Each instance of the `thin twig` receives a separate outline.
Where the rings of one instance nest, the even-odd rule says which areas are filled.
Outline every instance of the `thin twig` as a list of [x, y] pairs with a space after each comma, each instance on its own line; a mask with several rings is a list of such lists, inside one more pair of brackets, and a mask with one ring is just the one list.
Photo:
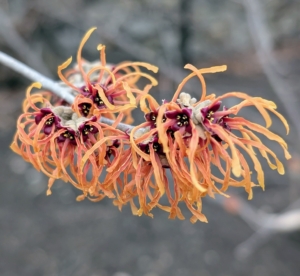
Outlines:
[[248, 14], [251, 18], [252, 27], [250, 26], [248, 27], [256, 30], [255, 34], [260, 51], [264, 54], [264, 60], [270, 64], [276, 71], [282, 74], [285, 74], [283, 65], [278, 62], [273, 53], [274, 42], [271, 31], [266, 23], [266, 15], [262, 3], [256, 0], [242, 0], [243, 4]]
[[[74, 100], [74, 96], [71, 94], [69, 89], [63, 87], [57, 83], [36, 71], [19, 61], [0, 51], [0, 63], [6, 66], [19, 73], [25, 77], [35, 82], [40, 82], [43, 88], [52, 92], [70, 104], [72, 104]], [[133, 128], [133, 126], [121, 123], [116, 128], [120, 130], [126, 132], [130, 132]], [[112, 125], [115, 121], [105, 118], [101, 117], [100, 121], [105, 124]]]
[[274, 65], [278, 64], [274, 57], [270, 52], [272, 49], [272, 43], [271, 38], [268, 34], [271, 32], [268, 29], [267, 24], [265, 24], [265, 19], [263, 5], [257, 0], [243, 0], [244, 5], [246, 13], [248, 25], [251, 35], [258, 57], [259, 61], [268, 80], [273, 90], [281, 101], [284, 108], [295, 128], [298, 138], [300, 137], [300, 125], [298, 119], [300, 117], [300, 113], [297, 104], [297, 97], [293, 90], [287, 82], [278, 72], [278, 68], [276, 69]]
[[243, 242], [238, 245], [235, 249], [235, 256], [239, 259], [245, 259], [252, 255], [257, 248], [268, 241], [274, 234], [279, 233], [287, 233], [295, 231], [300, 229], [300, 210], [294, 208], [299, 208], [300, 203], [300, 199], [298, 199], [292, 203], [283, 211], [279, 214], [264, 214], [264, 219], [259, 221], [253, 221], [254, 223], [259, 224], [259, 228], [247, 239]]
[[[131, 131], [134, 127], [134, 126], [122, 123], [119, 123], [116, 128], [124, 132], [128, 133], [132, 132]], [[100, 122], [101, 122], [108, 125], [112, 125], [114, 122], [114, 121], [104, 117], [102, 117], [100, 118]]]
[[28, 66], [8, 55], [7, 54], [0, 51], [0, 63], [1, 63], [15, 71], [19, 73], [25, 77], [35, 82], [40, 82], [42, 85], [44, 89], [49, 90], [54, 93], [61, 98], [71, 104], [72, 104], [74, 100], [74, 96], [72, 95], [68, 89], [62, 87], [62, 86], [55, 82], [38, 72]]
[[[209, 201], [220, 206], [224, 209], [226, 210], [230, 209], [229, 213], [238, 215], [244, 222], [246, 222], [251, 229], [256, 230], [261, 226], [262, 222], [265, 218], [263, 214], [259, 214], [259, 212], [249, 204], [241, 197], [237, 195], [232, 195], [231, 194], [229, 198], [226, 198], [222, 196], [217, 195], [214, 199], [212, 197]], [[234, 207], [229, 207], [232, 206]]]
[[274, 234], [279, 233], [287, 233], [299, 230], [300, 228], [300, 198], [293, 202], [279, 214], [270, 214], [257, 210], [247, 203], [244, 199], [237, 195], [230, 195], [230, 199], [217, 195], [215, 199], [210, 199], [210, 202], [219, 205], [230, 213], [237, 215], [255, 231], [251, 236], [237, 246], [234, 251], [236, 258], [241, 260], [247, 258], [254, 253], [257, 248], [271, 239]]

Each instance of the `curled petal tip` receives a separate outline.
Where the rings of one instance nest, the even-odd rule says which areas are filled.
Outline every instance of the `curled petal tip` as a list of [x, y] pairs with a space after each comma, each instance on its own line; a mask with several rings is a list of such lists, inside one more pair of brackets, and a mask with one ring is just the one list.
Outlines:
[[101, 44], [100, 43], [97, 47], [97, 51], [98, 49], [99, 51], [104, 48], [105, 48], [105, 45]]
[[58, 70], [59, 72], [68, 67], [72, 61], [72, 56], [69, 58], [64, 62], [62, 64], [58, 66]]
[[93, 27], [91, 28], [86, 32], [90, 34], [91, 33], [97, 29], [97, 27]]
[[184, 67], [184, 69], [188, 69], [191, 65], [192, 64], [186, 64]]
[[280, 175], [284, 175], [285, 174], [285, 170], [283, 165], [281, 164], [280, 164], [277, 169], [277, 170]]
[[77, 202], [82, 201], [84, 200], [86, 196], [84, 194], [82, 195], [77, 196], [76, 201], [79, 201]]
[[235, 175], [233, 176], [240, 177], [242, 174], [242, 170], [240, 166], [236, 166], [232, 168], [232, 173]]
[[39, 82], [36, 82], [32, 83], [32, 84], [29, 89], [36, 88], [40, 89], [42, 86], [43, 85]]

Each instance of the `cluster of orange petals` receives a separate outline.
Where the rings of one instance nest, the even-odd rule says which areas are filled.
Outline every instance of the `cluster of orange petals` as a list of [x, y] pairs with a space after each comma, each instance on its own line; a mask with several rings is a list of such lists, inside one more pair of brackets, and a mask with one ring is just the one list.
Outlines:
[[[252, 188], [256, 186], [264, 187], [264, 173], [257, 155], [257, 151], [265, 158], [271, 169], [277, 169], [278, 173], [284, 174], [284, 168], [273, 151], [263, 144], [260, 135], [277, 142], [283, 149], [286, 159], [290, 158], [285, 141], [279, 136], [268, 130], [272, 123], [269, 112], [280, 118], [288, 133], [289, 128], [285, 118], [276, 111], [276, 105], [272, 102], [259, 97], [252, 97], [240, 92], [230, 92], [218, 97], [206, 94], [206, 87], [203, 75], [207, 73], [214, 73], [226, 70], [226, 66], [198, 69], [191, 65], [185, 65], [191, 72], [179, 85], [170, 101], [164, 100], [160, 105], [148, 92], [153, 85], [157, 85], [157, 81], [147, 73], [142, 72], [141, 68], [156, 72], [158, 67], [142, 62], [126, 62], [115, 65], [106, 64], [105, 46], [99, 44], [100, 62], [89, 63], [81, 58], [82, 48], [94, 29], [90, 29], [84, 37], [79, 47], [76, 66], [62, 73], [71, 64], [71, 58], [58, 67], [58, 75], [65, 85], [70, 88], [76, 97], [72, 106], [57, 100], [49, 92], [31, 93], [32, 88], [41, 88], [40, 84], [36, 83], [29, 87], [23, 106], [23, 112], [17, 122], [17, 131], [11, 148], [49, 178], [47, 194], [51, 194], [51, 188], [56, 178], [69, 182], [83, 193], [76, 200], [82, 200], [86, 197], [93, 201], [98, 201], [106, 197], [112, 198], [114, 204], [120, 209], [129, 202], [133, 214], [153, 216], [151, 212], [153, 208], [157, 207], [169, 213], [169, 218], [185, 219], [179, 206], [183, 201], [192, 214], [191, 222], [208, 221], [202, 211], [202, 197], [220, 194], [227, 196], [225, 192], [230, 187], [243, 187], [248, 194], [249, 199], [253, 197]], [[254, 106], [265, 120], [266, 128], [237, 115], [241, 109], [248, 106]], [[145, 122], [126, 131], [118, 130], [118, 123], [132, 123], [131, 111], [139, 105], [145, 116]], [[196, 76], [200, 81], [202, 89], [201, 99], [197, 100], [181, 90], [186, 82]], [[240, 99], [240, 103], [229, 108], [221, 107], [221, 101], [229, 97]], [[142, 89], [138, 88], [137, 83], [142, 76], [151, 82]], [[108, 125], [101, 122], [101, 117], [115, 120], [114, 125]], [[249, 166], [245, 153], [250, 157], [254, 165], [254, 175]], [[166, 197], [168, 204], [162, 203], [162, 197]], [[252, 179], [255, 174], [258, 181]]]

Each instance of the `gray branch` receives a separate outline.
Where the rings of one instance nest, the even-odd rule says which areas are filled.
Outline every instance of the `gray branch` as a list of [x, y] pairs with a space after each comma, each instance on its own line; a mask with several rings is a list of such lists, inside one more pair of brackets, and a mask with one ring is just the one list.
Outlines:
[[[71, 90], [63, 87], [59, 84], [50, 79], [43, 75], [26, 65], [19, 61], [0, 51], [0, 63], [19, 73], [25, 77], [35, 82], [40, 82], [43, 88], [52, 92], [70, 104], [72, 104], [74, 100], [74, 96], [70, 92]], [[117, 125], [117, 129], [125, 132], [129, 132], [132, 130], [133, 126], [121, 123]], [[113, 125], [114, 121], [103, 117], [99, 120], [103, 123], [109, 125]]]

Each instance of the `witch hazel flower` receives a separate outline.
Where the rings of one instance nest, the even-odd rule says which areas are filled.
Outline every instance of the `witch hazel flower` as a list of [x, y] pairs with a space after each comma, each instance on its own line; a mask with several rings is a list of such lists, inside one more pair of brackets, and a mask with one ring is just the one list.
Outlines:
[[[257, 148], [272, 169], [276, 169], [281, 175], [285, 172], [282, 164], [277, 158], [274, 152], [264, 145], [258, 137], [253, 131], [257, 132], [278, 143], [283, 149], [286, 159], [292, 158], [287, 150], [287, 145], [282, 138], [268, 130], [272, 123], [270, 116], [268, 111], [276, 115], [282, 121], [288, 132], [288, 125], [284, 117], [276, 111], [276, 106], [273, 102], [257, 97], [251, 97], [244, 93], [238, 92], [230, 92], [218, 97], [214, 95], [207, 96], [205, 83], [201, 74], [201, 71], [190, 65], [185, 66], [194, 72], [187, 77], [198, 76], [202, 84], [203, 93], [200, 101], [194, 104], [193, 111], [193, 120], [196, 128], [199, 128], [198, 133], [204, 132], [204, 135], [199, 135], [200, 139], [200, 146], [196, 151], [203, 163], [204, 167], [216, 166], [224, 177], [223, 180], [211, 174], [210, 169], [208, 172], [212, 179], [222, 185], [222, 191], [226, 191], [229, 186], [243, 186], [248, 193], [250, 199], [253, 196], [252, 187], [256, 185], [251, 179], [251, 170], [245, 158], [240, 149], [244, 150], [252, 159], [257, 176], [258, 185], [264, 188], [264, 174], [260, 163], [255, 154], [254, 148]], [[236, 116], [241, 109], [247, 106], [255, 106], [266, 122], [266, 128], [251, 122], [241, 117]], [[240, 104], [234, 106], [229, 108], [224, 107], [221, 110], [221, 104], [222, 100], [229, 97], [234, 97], [242, 100]], [[232, 132], [232, 130], [240, 131], [241, 136]], [[226, 166], [221, 166], [221, 160], [225, 160]], [[269, 157], [272, 157], [276, 164], [272, 163]], [[231, 156], [227, 150], [228, 148], [231, 152]], [[242, 177], [241, 181], [235, 179]], [[206, 147], [200, 147], [206, 143]], [[213, 150], [209, 150], [209, 145]], [[207, 155], [207, 159], [202, 157]]]
[[[16, 135], [11, 147], [15, 152], [19, 154], [27, 161], [33, 164], [36, 169], [43, 172], [49, 179], [47, 194], [51, 194], [51, 187], [56, 179], [61, 179], [71, 184], [82, 191], [84, 196], [79, 199], [89, 196], [98, 198], [103, 195], [114, 197], [113, 193], [100, 185], [99, 178], [101, 173], [105, 171], [105, 167], [108, 163], [105, 159], [108, 153], [115, 156], [114, 148], [116, 148], [116, 143], [109, 145], [105, 142], [110, 138], [109, 134], [105, 137], [106, 141], [99, 145], [98, 140], [104, 138], [105, 127], [98, 122], [99, 118], [95, 116], [88, 118], [79, 116], [71, 107], [61, 106], [53, 107], [42, 95], [36, 94], [30, 95], [30, 90], [35, 87], [40, 89], [40, 85], [36, 83], [29, 88], [24, 106], [24, 114], [21, 115], [18, 121]], [[40, 104], [48, 106], [46, 107], [39, 107]], [[108, 168], [115, 164], [110, 163]], [[84, 162], [81, 161], [85, 158]]]
[[[193, 224], [197, 221], [208, 222], [202, 211], [202, 198], [208, 196], [213, 197], [217, 194], [224, 195], [229, 187], [239, 187], [245, 189], [250, 200], [253, 196], [253, 188], [257, 186], [264, 188], [264, 172], [257, 156], [259, 152], [271, 168], [284, 175], [284, 167], [274, 152], [262, 142], [261, 135], [279, 144], [286, 159], [291, 158], [286, 142], [278, 135], [269, 130], [272, 124], [270, 113], [274, 114], [284, 125], [288, 133], [290, 129], [285, 118], [277, 111], [275, 103], [259, 97], [253, 97], [241, 92], [230, 92], [219, 96], [207, 94], [204, 74], [222, 72], [227, 69], [225, 65], [199, 69], [189, 64], [184, 67], [191, 71], [178, 86], [171, 100], [163, 100], [160, 105], [149, 93], [151, 87], [157, 85], [157, 81], [148, 73], [144, 73], [141, 69], [157, 72], [158, 67], [142, 62], [127, 62], [111, 65], [106, 62], [105, 46], [100, 44], [97, 48], [101, 59], [91, 62], [82, 59], [82, 49], [95, 28], [91, 28], [85, 35], [80, 44], [77, 55], [77, 62], [72, 68], [65, 71], [71, 63], [71, 58], [58, 67], [58, 76], [76, 97], [72, 105], [59, 101], [49, 92], [30, 93], [33, 88], [41, 88], [41, 84], [35, 83], [28, 88], [23, 105], [23, 111], [17, 122], [17, 131], [11, 146], [13, 150], [49, 178], [47, 194], [51, 194], [51, 188], [56, 179], [60, 179], [71, 184], [83, 193], [77, 197], [78, 202], [86, 198], [96, 202], [106, 197], [113, 199], [113, 204], [121, 210], [125, 204], [129, 204], [134, 215], [147, 215], [153, 218], [152, 209], [157, 208], [169, 213], [169, 219], [185, 219], [179, 207], [182, 202], [191, 213], [190, 220]], [[144, 115], [145, 122], [124, 132], [116, 128], [120, 122], [132, 123], [131, 111], [139, 105]], [[239, 111], [248, 106], [255, 107], [265, 121], [264, 127], [241, 116]], [[198, 99], [183, 91], [184, 85], [195, 76], [201, 83], [201, 94]], [[230, 97], [240, 100], [238, 104], [230, 107], [223, 105], [223, 101]], [[142, 78], [151, 82], [143, 88], [139, 88], [138, 81]], [[111, 126], [103, 123], [102, 117], [115, 120]]]
[[[194, 208], [192, 203], [188, 199], [193, 190], [197, 190], [193, 186], [191, 179], [188, 175], [189, 173], [185, 167], [183, 157], [179, 156], [178, 145], [174, 140], [180, 139], [180, 143], [187, 137], [191, 136], [190, 122], [192, 113], [192, 109], [188, 108], [182, 108], [177, 104], [165, 101], [160, 106], [151, 96], [147, 95], [141, 99], [141, 108], [145, 113], [145, 118], [146, 122], [136, 127], [132, 130], [130, 135], [132, 150], [133, 166], [135, 169], [136, 183], [139, 188], [138, 192], [139, 208], [135, 206], [134, 202], [130, 202], [134, 214], [141, 215], [142, 213], [152, 216], [150, 212], [152, 208], [157, 207], [169, 213], [169, 218], [173, 218], [185, 219], [178, 205], [180, 201], [184, 201], [193, 214], [193, 221], [197, 220], [206, 221], [205, 217], [201, 212], [201, 206]], [[170, 142], [170, 150], [173, 154], [166, 154], [164, 147], [164, 140], [161, 135], [159, 129], [161, 123], [163, 126], [163, 130], [166, 136], [167, 142]], [[169, 182], [167, 175], [168, 169], [173, 176], [174, 186], [174, 191], [171, 191], [172, 187]], [[161, 205], [160, 200], [164, 194], [168, 198], [169, 206]], [[201, 194], [197, 191], [197, 200]], [[148, 99], [149, 107], [145, 104]], [[155, 181], [152, 184], [151, 180], [153, 177]], [[153, 189], [151, 193], [149, 186]], [[194, 194], [193, 200], [196, 198]]]
[[188, 108], [183, 108], [179, 110], [169, 111], [165, 112], [165, 116], [172, 124], [169, 128], [172, 132], [179, 131], [183, 135], [191, 132], [192, 129], [189, 121], [190, 121], [192, 113], [192, 109]]
[[[158, 139], [155, 129], [143, 132], [137, 127], [131, 131], [130, 138], [132, 147], [131, 151], [133, 161], [128, 169], [128, 173], [134, 181], [134, 187], [130, 182], [124, 186], [123, 193], [123, 198], [128, 198], [133, 214], [141, 216], [143, 214], [153, 217], [151, 211], [155, 206], [170, 213], [170, 218], [175, 218], [176, 216], [183, 219], [183, 215], [177, 205], [179, 200], [180, 193], [176, 193], [173, 198], [166, 173], [166, 168], [170, 168], [166, 158], [161, 144]], [[159, 201], [164, 194], [166, 194], [171, 207], [162, 205]], [[133, 194], [138, 198], [139, 208], [136, 204], [132, 198], [127, 195]]]
[[[104, 124], [100, 123], [99, 124], [102, 128], [103, 136], [98, 138], [98, 139], [90, 149], [86, 152], [81, 161], [81, 167], [84, 166], [87, 161], [89, 161], [90, 157], [96, 155], [98, 158], [99, 162], [103, 162], [104, 166], [99, 172], [104, 174], [100, 176], [105, 179], [101, 183], [99, 181], [97, 186], [93, 188], [93, 197], [89, 200], [97, 201], [102, 199], [101, 193], [103, 193], [110, 198], [120, 197], [119, 196], [123, 189], [123, 175], [125, 170], [132, 164], [131, 155], [130, 143], [128, 134], [116, 129], [114, 125], [112, 126], [108, 126]], [[104, 145], [107, 150], [99, 152], [99, 147]], [[100, 198], [97, 194], [99, 195], [100, 192]]]
[[[181, 210], [177, 207], [180, 198], [183, 198], [182, 195], [187, 195], [184, 200], [187, 206], [193, 214], [192, 221], [198, 220], [206, 221], [205, 217], [201, 212], [201, 208], [194, 208], [193, 206], [196, 201], [189, 201], [189, 197], [201, 203], [201, 197], [206, 195], [208, 185], [203, 180], [202, 174], [197, 175], [192, 173], [185, 162], [185, 158], [193, 159], [188, 153], [188, 144], [193, 136], [199, 139], [193, 128], [193, 108], [191, 104], [195, 103], [195, 99], [192, 100], [190, 96], [185, 93], [181, 99], [184, 97], [188, 100], [181, 102], [170, 102], [164, 101], [161, 107], [151, 96], [147, 95], [141, 100], [141, 108], [145, 113], [145, 123], [133, 129], [131, 133], [132, 147], [138, 157], [132, 159], [140, 160], [140, 164], [136, 165], [138, 167], [143, 162], [150, 162], [151, 165], [156, 167], [153, 172], [161, 197], [166, 191], [171, 207], [166, 206], [162, 208], [170, 213], [170, 218], [178, 217], [182, 218]], [[173, 176], [177, 196], [176, 200], [172, 199], [170, 189], [165, 177], [162, 178], [166, 168], [169, 168]], [[146, 106], [145, 99], [148, 99], [150, 111]], [[150, 155], [152, 149], [157, 154]], [[134, 160], [133, 164], [138, 164]], [[157, 207], [162, 207], [157, 203]], [[195, 181], [198, 186], [196, 188]], [[190, 151], [191, 155], [194, 152]]]
[[[244, 93], [238, 92], [229, 92], [217, 98], [214, 94], [206, 96], [206, 85], [203, 77], [203, 73], [214, 73], [224, 71], [227, 66], [219, 66], [210, 68], [198, 69], [191, 65], [185, 66], [192, 71], [178, 87], [172, 100], [163, 102], [161, 106], [149, 95], [145, 95], [141, 101], [141, 108], [145, 113], [145, 123], [135, 127], [131, 133], [131, 139], [133, 154], [133, 165], [139, 173], [139, 179], [155, 179], [153, 188], [157, 191], [159, 199], [153, 205], [169, 212], [171, 218], [182, 217], [177, 208], [178, 201], [184, 201], [193, 215], [191, 221], [207, 221], [201, 210], [201, 198], [207, 195], [214, 197], [215, 193], [224, 195], [229, 186], [243, 187], [249, 195], [250, 200], [253, 195], [252, 188], [256, 186], [264, 187], [264, 177], [262, 168], [254, 149], [257, 148], [272, 169], [276, 169], [280, 174], [284, 174], [284, 169], [274, 152], [264, 145], [254, 131], [264, 135], [271, 140], [277, 141], [283, 149], [286, 159], [290, 158], [286, 144], [282, 138], [266, 129], [272, 125], [268, 112], [275, 114], [283, 123], [288, 130], [288, 125], [284, 117], [275, 110], [276, 106], [273, 102], [257, 97], [251, 97]], [[262, 115], [266, 122], [266, 128], [251, 122], [237, 115], [242, 108], [247, 106], [254, 106]], [[187, 93], [180, 91], [190, 78], [197, 76], [202, 84], [202, 98], [198, 101]], [[132, 208], [139, 214], [149, 212], [146, 196], [147, 192], [143, 189], [149, 185], [137, 180], [142, 191], [138, 194], [140, 205], [140, 209]], [[170, 188], [164, 170], [170, 170], [174, 184], [174, 189], [179, 196], [176, 201], [167, 192]], [[242, 100], [240, 104], [228, 108], [222, 105], [222, 100], [228, 97], [235, 97]], [[252, 181], [253, 174], [247, 161], [241, 149], [248, 154], [253, 162], [258, 182]], [[170, 206], [160, 206], [160, 199], [165, 192], [169, 199]], [[223, 177], [217, 176], [212, 173], [213, 166], [217, 168]], [[153, 169], [141, 170], [146, 163]], [[145, 104], [148, 99], [149, 107]], [[163, 166], [162, 159], [167, 166]], [[236, 134], [238, 130], [241, 135]]]
[[[153, 72], [157, 72], [158, 68], [150, 64], [142, 62], [125, 62], [112, 66], [106, 64], [105, 46], [100, 44], [97, 49], [100, 51], [100, 61], [91, 63], [83, 60], [81, 55], [83, 47], [92, 33], [97, 28], [92, 28], [84, 36], [78, 50], [77, 57], [77, 65], [72, 69], [64, 74], [61, 72], [68, 67], [72, 61], [72, 57], [58, 67], [58, 74], [62, 81], [78, 93], [78, 94], [72, 107], [83, 116], [96, 115], [102, 114], [111, 119], [115, 119], [114, 113], [123, 112], [125, 117], [127, 118], [126, 123], [132, 122], [132, 118], [130, 114], [131, 110], [135, 108], [141, 96], [149, 92], [150, 87], [148, 86], [141, 90], [136, 85], [137, 81], [142, 77], [149, 79], [152, 86], [158, 85], [156, 79], [150, 75], [141, 71], [139, 67], [143, 67]], [[78, 73], [85, 82], [79, 81]], [[82, 107], [87, 106], [90, 112]]]

